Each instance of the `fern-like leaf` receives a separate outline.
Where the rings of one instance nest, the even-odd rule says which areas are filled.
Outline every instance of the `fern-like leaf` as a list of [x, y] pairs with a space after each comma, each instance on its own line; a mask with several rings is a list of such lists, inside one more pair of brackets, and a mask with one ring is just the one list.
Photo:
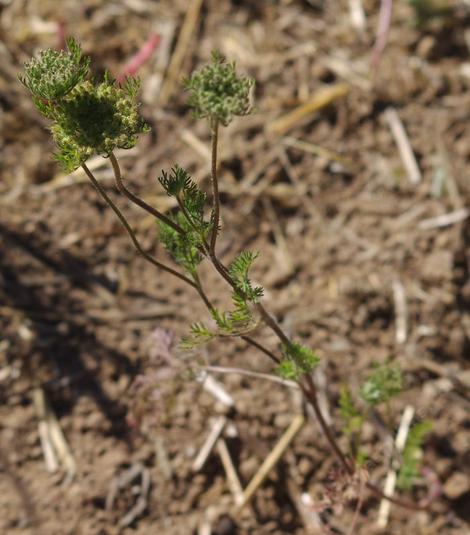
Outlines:
[[214, 338], [214, 334], [202, 323], [196, 323], [190, 326], [190, 334], [182, 338], [180, 343], [180, 347], [185, 350], [193, 349], [208, 342]]
[[402, 373], [399, 367], [387, 364], [382, 366], [378, 366], [361, 386], [360, 391], [362, 397], [369, 405], [374, 406], [387, 401], [401, 392], [403, 385], [403, 378]]
[[397, 486], [404, 490], [410, 490], [414, 482], [419, 475], [419, 466], [422, 455], [422, 446], [425, 438], [432, 428], [432, 422], [428, 421], [423, 421], [412, 426], [409, 432], [404, 449], [402, 459], [402, 463], [399, 472], [397, 482]]
[[282, 350], [284, 358], [275, 370], [275, 373], [286, 379], [292, 379], [297, 380], [303, 375], [311, 372], [318, 364], [320, 360], [318, 356], [310, 349], [302, 344], [295, 342], [293, 342], [288, 345], [283, 346]]
[[261, 286], [257, 286], [253, 287], [249, 277], [249, 272], [254, 262], [259, 256], [259, 252], [243, 251], [233, 260], [228, 269], [230, 275], [234, 281], [241, 294], [245, 295], [249, 301], [257, 303], [263, 295], [264, 291]]

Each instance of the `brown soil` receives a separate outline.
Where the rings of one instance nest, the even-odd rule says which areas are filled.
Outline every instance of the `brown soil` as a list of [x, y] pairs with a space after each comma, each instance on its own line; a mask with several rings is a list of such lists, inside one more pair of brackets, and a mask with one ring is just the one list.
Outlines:
[[[0, 255], [0, 534], [194, 534], [208, 518], [215, 534], [311, 534], [297, 509], [300, 493], [309, 493], [318, 507], [337, 465], [315, 421], [306, 424], [240, 517], [228, 519], [233, 503], [219, 455], [214, 451], [198, 474], [191, 471], [194, 458], [223, 407], [184, 370], [199, 362], [271, 372], [270, 360], [241, 343], [215, 343], [188, 356], [175, 350], [165, 361], [153, 355], [164, 329], [179, 338], [192, 322], [207, 315], [192, 291], [138, 258], [115, 218], [85, 181], [64, 182], [50, 156], [53, 148], [43, 122], [15, 77], [22, 63], [38, 48], [58, 45], [60, 27], [80, 40], [98, 75], [108, 68], [116, 76], [153, 31], [166, 33], [170, 52], [165, 55], [165, 40], [139, 72], [143, 82], [143, 113], [153, 130], [121, 159], [131, 187], [162, 209], [172, 208], [155, 179], [161, 170], [178, 163], [208, 186], [208, 159], [193, 141], [195, 135], [207, 148], [207, 126], [192, 119], [178, 83], [165, 107], [158, 106], [157, 69], [172, 54], [189, 2], [134, 0], [118, 2], [29, 0], [1, 3], [0, 88], [1, 114]], [[468, 16], [463, 2], [452, 2], [452, 16], [416, 29], [408, 2], [395, 2], [391, 32], [374, 82], [366, 75], [378, 17], [378, 3], [365, 0], [366, 28], [360, 35], [353, 28], [346, 1], [205, 1], [183, 63], [182, 75], [204, 62], [217, 47], [257, 80], [255, 116], [238, 119], [221, 133], [223, 228], [218, 250], [227, 262], [242, 248], [261, 251], [253, 276], [266, 286], [265, 304], [288, 331], [315, 348], [323, 359], [316, 379], [326, 381], [323, 391], [340, 444], [346, 449], [337, 408], [339, 386], [347, 382], [354, 391], [373, 363], [392, 358], [404, 368], [406, 389], [392, 404], [396, 425], [406, 405], [413, 405], [418, 419], [435, 423], [425, 447], [423, 465], [438, 475], [442, 493], [427, 510], [416, 513], [393, 506], [384, 534], [461, 534], [470, 532], [469, 433], [469, 218], [438, 228], [423, 228], [422, 221], [468, 207], [470, 154]], [[236, 431], [224, 437], [244, 487], [299, 410], [299, 399], [288, 387], [231, 373], [217, 376], [236, 403], [226, 417]], [[75, 479], [67, 482], [64, 471], [46, 472], [33, 390], [42, 387], [70, 447], [77, 469]], [[345, 80], [350, 92], [280, 137], [266, 133], [265, 127], [319, 89]], [[423, 177], [419, 184], [410, 183], [383, 112], [395, 107], [405, 127]], [[148, 250], [164, 257], [157, 243], [154, 222], [116, 195], [106, 161], [95, 172], [132, 221]], [[373, 420], [365, 427], [364, 448], [369, 452], [368, 477], [384, 485], [384, 437]], [[337, 496], [337, 504], [318, 513], [332, 533], [348, 533], [354, 517], [355, 499]], [[379, 500], [366, 494], [354, 534], [375, 533]], [[397, 343], [394, 287], [404, 291], [408, 314], [406, 341]], [[150, 479], [147, 507], [125, 528], [119, 524], [135, 503], [146, 476]], [[207, 265], [202, 268], [213, 300], [226, 300], [227, 290]], [[135, 480], [117, 491], [116, 483], [130, 467], [142, 468]], [[287, 136], [307, 143], [317, 154], [289, 146]], [[276, 350], [276, 340], [263, 330], [257, 336]], [[407, 497], [419, 500], [426, 492], [421, 484]], [[107, 496], [116, 490], [113, 506], [106, 508]]]

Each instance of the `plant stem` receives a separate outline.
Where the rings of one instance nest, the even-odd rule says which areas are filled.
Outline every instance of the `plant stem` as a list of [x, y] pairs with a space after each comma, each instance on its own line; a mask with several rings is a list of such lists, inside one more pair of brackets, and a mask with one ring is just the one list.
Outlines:
[[417, 511], [422, 510], [426, 510], [429, 506], [429, 502], [419, 503], [413, 502], [409, 500], [399, 498], [386, 495], [383, 491], [371, 482], [367, 482], [366, 487], [373, 493], [380, 498], [385, 499], [396, 505], [397, 505], [406, 509]]
[[[227, 268], [218, 260], [215, 249], [220, 217], [220, 202], [218, 185], [217, 168], [218, 134], [219, 123], [217, 118], [212, 118], [210, 122], [211, 132], [211, 179], [214, 213], [214, 220], [211, 237], [211, 241], [209, 251], [210, 258], [214, 266], [219, 273], [237, 293], [241, 293], [239, 289], [228, 272]], [[256, 308], [267, 325], [271, 328], [281, 341], [285, 345], [289, 346], [291, 343], [289, 339], [261, 303], [257, 303]]]
[[[142, 249], [132, 229], [123, 215], [106, 193], [85, 164], [83, 165], [84, 170], [99, 193], [113, 210], [118, 217], [130, 236], [134, 245], [140, 254], [150, 262], [158, 267], [171, 273], [190, 285], [195, 288], [208, 310], [213, 312], [214, 308], [203, 288], [197, 272], [193, 273], [194, 282], [188, 278], [157, 261]], [[148, 212], [166, 222], [167, 218], [126, 189], [122, 181], [122, 177], [119, 164], [113, 153], [111, 153], [110, 158], [113, 168], [118, 189], [128, 197], [133, 202]], [[236, 290], [236, 286], [228, 275], [226, 268], [218, 260], [210, 250], [208, 244], [205, 244], [210, 257], [219, 274]], [[246, 342], [264, 353], [274, 362], [279, 363], [280, 359], [272, 352], [248, 336], [241, 334], [241, 338]], [[179, 198], [177, 198], [178, 203], [189, 223], [193, 224], [191, 218], [184, 208]], [[171, 225], [175, 228], [175, 224], [170, 220]], [[219, 201], [216, 205], [220, 206]]]
[[[280, 359], [271, 351], [250, 337], [246, 335], [240, 335], [240, 338], [250, 345], [256, 348], [263, 353], [268, 356], [271, 360], [277, 364], [280, 364]], [[204, 290], [201, 281], [196, 271], [193, 276], [196, 284], [196, 288], [201, 298], [210, 312], [216, 309], [212, 304]]]
[[[256, 303], [255, 306], [266, 325], [274, 332], [283, 344], [289, 346], [291, 343], [289, 339], [285, 334], [271, 315], [267, 311], [261, 303]], [[215, 268], [219, 273], [227, 282], [236, 293], [241, 293], [240, 288], [235, 283], [229, 274], [227, 269], [218, 259], [214, 254], [210, 254], [210, 258]]]
[[[211, 168], [211, 178], [214, 212], [214, 220], [210, 244], [204, 243], [204, 248], [216, 270], [235, 292], [240, 291], [223, 263], [217, 258], [215, 250], [220, 217], [220, 204], [217, 173], [218, 122], [215, 118], [211, 124], [211, 145], [212, 149]], [[197, 272], [193, 274], [194, 282], [188, 278], [172, 269], [160, 263], [142, 249], [132, 229], [118, 208], [111, 200], [84, 163], [83, 168], [95, 187], [104, 199], [114, 211], [129, 234], [138, 252], [151, 263], [164, 270], [169, 272], [195, 288], [208, 310], [213, 312], [214, 308], [203, 288]], [[350, 476], [356, 472], [354, 466], [347, 458], [341, 450], [330, 427], [326, 422], [319, 406], [317, 392], [311, 374], [304, 375], [305, 384], [301, 380], [297, 382], [305, 397], [312, 407], [323, 432], [340, 463]], [[146, 211], [170, 226], [181, 234], [185, 234], [184, 230], [164, 215], [128, 190], [123, 183], [120, 168], [115, 156], [111, 153], [110, 158], [113, 168], [118, 189], [133, 202]], [[256, 308], [265, 324], [274, 332], [283, 345], [290, 346], [291, 342], [289, 338], [278, 324], [261, 303], [256, 303]], [[405, 508], [415, 510], [425, 509], [426, 505], [417, 504], [407, 500], [386, 496], [381, 489], [369, 482], [365, 486], [375, 494]], [[274, 362], [279, 364], [280, 360], [274, 353], [247, 335], [240, 335], [240, 338], [266, 355]], [[177, 198], [179, 206], [189, 223], [194, 227], [192, 220], [186, 211], [181, 200]]]
[[[225, 267], [216, 256], [215, 247], [220, 214], [220, 203], [217, 176], [217, 155], [218, 125], [216, 121], [211, 124], [212, 134], [211, 142], [212, 150], [211, 178], [214, 210], [214, 223], [209, 251], [209, 256], [213, 265], [218, 272], [235, 291], [240, 291]], [[305, 378], [306, 385], [300, 381], [297, 381], [306, 399], [312, 407], [322, 430], [330, 445], [341, 464], [348, 474], [353, 475], [355, 471], [354, 465], [350, 462], [341, 450], [329, 426], [325, 420], [318, 403], [316, 388], [310, 375], [306, 373]], [[289, 338], [278, 324], [261, 303], [256, 303], [256, 308], [264, 322], [276, 335], [283, 345], [290, 346], [291, 342]], [[419, 505], [400, 499], [385, 496], [381, 490], [371, 483], [367, 483], [367, 487], [374, 493], [408, 509], [420, 509]], [[275, 362], [279, 364], [280, 360], [276, 355], [254, 340], [247, 336], [241, 336], [242, 339], [264, 353]]]
[[277, 336], [283, 345], [289, 347], [291, 346], [291, 342], [288, 337], [283, 331], [276, 321], [267, 311], [261, 303], [257, 303], [256, 308], [259, 312], [264, 321], [271, 329]]
[[214, 307], [209, 299], [202, 286], [199, 276], [197, 272], [194, 272], [193, 276], [196, 286], [196, 288], [201, 298], [208, 309], [211, 313], [214, 309]]
[[[211, 245], [204, 243], [206, 251], [219, 274], [230, 284], [234, 291], [238, 291], [226, 268], [218, 259], [215, 254], [215, 239], [217, 235], [218, 222], [220, 211], [220, 202], [218, 188], [217, 167], [218, 123], [216, 119], [212, 127], [212, 167], [211, 172], [214, 200], [214, 226], [211, 238]], [[184, 230], [168, 218], [127, 189], [123, 182], [121, 170], [117, 159], [114, 154], [110, 153], [109, 157], [112, 165], [118, 190], [140, 207], [172, 227], [177, 231], [184, 234]], [[147, 253], [143, 252], [133, 232], [121, 212], [112, 202], [84, 164], [85, 171], [99, 192], [114, 211], [125, 227], [138, 251], [146, 258]], [[204, 291], [197, 272], [192, 276], [196, 279], [194, 283], [182, 275], [176, 274], [195, 288], [209, 311], [213, 311], [214, 307]], [[278, 365], [281, 361], [275, 354], [248, 336], [241, 335], [242, 339], [265, 354]], [[278, 326], [261, 305], [258, 305], [263, 312], [262, 316], [266, 323], [270, 322], [270, 326], [274, 329]], [[197, 230], [179, 197], [176, 198], [179, 206], [190, 225]], [[152, 263], [174, 274], [177, 273], [152, 259]], [[279, 328], [277, 334], [282, 336], [282, 332]]]
[[[284, 345], [289, 345], [292, 343], [279, 326], [273, 317], [269, 314], [261, 303], [256, 303], [255, 307], [256, 307], [266, 325], [273, 331]], [[241, 293], [240, 288], [235, 283], [229, 274], [227, 269], [218, 259], [215, 255], [211, 253], [210, 258], [215, 268], [219, 273], [227, 282], [236, 293]], [[281, 362], [277, 358], [276, 362]], [[273, 357], [272, 353], [268, 356]]]
[[211, 237], [210, 248], [211, 253], [215, 256], [215, 249], [219, 226], [220, 212], [220, 203], [218, 186], [217, 167], [218, 132], [219, 124], [217, 118], [211, 118], [211, 180], [214, 212], [213, 219], [214, 219]]
[[132, 202], [161, 221], [175, 230], [181, 235], [185, 234], [184, 230], [177, 224], [168, 217], [147, 203], [128, 189], [123, 182], [121, 170], [118, 161], [113, 152], [109, 154], [110, 163], [111, 162], [115, 178], [117, 189]]
[[194, 222], [191, 216], [186, 209], [183, 202], [177, 194], [176, 199], [179, 207], [186, 220], [187, 220], [192, 229], [200, 236], [202, 242], [202, 246], [198, 248], [203, 255], [206, 256], [210, 254], [209, 245], [206, 240], [203, 232], [200, 231], [197, 226]]
[[277, 364], [279, 364], [280, 363], [280, 359], [271, 351], [264, 347], [264, 346], [253, 339], [252, 338], [242, 334], [241, 338], [246, 342], [259, 350], [265, 354], [272, 360]]
[[168, 266], [161, 263], [143, 249], [134, 232], [127, 220], [118, 207], [114, 203], [86, 165], [82, 163], [82, 167], [95, 188], [100, 195], [114, 212], [129, 235], [137, 251], [149, 262], [161, 269], [173, 275], [193, 287], [197, 289], [197, 285], [187, 277]]
[[310, 374], [305, 374], [304, 378], [306, 383], [306, 385], [299, 381], [298, 383], [302, 390], [307, 400], [308, 400], [314, 411], [320, 426], [331, 447], [335, 453], [338, 459], [347, 473], [351, 475], [354, 474], [354, 468], [347, 459], [339, 447], [335, 438], [329, 426], [326, 422], [319, 406], [316, 388], [312, 378]]

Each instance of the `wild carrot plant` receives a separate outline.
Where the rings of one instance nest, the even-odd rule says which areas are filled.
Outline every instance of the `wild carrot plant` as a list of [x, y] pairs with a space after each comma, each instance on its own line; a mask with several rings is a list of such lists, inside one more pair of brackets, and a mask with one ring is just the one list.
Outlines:
[[[312, 372], [320, 360], [316, 353], [297, 339], [289, 337], [263, 303], [263, 287], [252, 283], [250, 271], [258, 256], [256, 251], [242, 251], [227, 265], [219, 258], [217, 243], [221, 230], [221, 208], [217, 159], [220, 129], [228, 125], [235, 117], [249, 114], [251, 110], [251, 95], [255, 80], [237, 74], [234, 64], [214, 52], [211, 62], [197, 71], [184, 82], [195, 116], [206, 120], [211, 134], [211, 195], [207, 195], [185, 169], [176, 164], [157, 178], [165, 193], [176, 200], [176, 209], [168, 214], [163, 213], [129, 190], [114, 150], [131, 148], [149, 128], [139, 114], [137, 96], [140, 83], [130, 77], [121, 86], [107, 74], [98, 82], [89, 77], [90, 60], [82, 55], [80, 47], [75, 40], [69, 39], [66, 51], [45, 50], [25, 64], [20, 80], [31, 92], [34, 103], [41, 114], [52, 122], [50, 129], [57, 148], [55, 158], [66, 172], [71, 172], [81, 167], [98, 193], [119, 219], [135, 247], [145, 260], [189, 285], [201, 298], [213, 322], [201, 321], [193, 324], [181, 342], [183, 348], [193, 348], [217, 338], [238, 337], [271, 360], [275, 374], [297, 383], [307, 404], [312, 407], [321, 428], [343, 472], [352, 478], [366, 457], [360, 448], [360, 433], [367, 411], [364, 407], [375, 407], [386, 403], [402, 389], [402, 378], [399, 369], [390, 365], [377, 368], [360, 388], [364, 406], [358, 406], [348, 388], [344, 387], [340, 397], [340, 414], [344, 421], [344, 432], [351, 440], [350, 452], [344, 453], [321, 411]], [[142, 246], [131, 225], [86, 164], [91, 155], [100, 155], [109, 159], [118, 191], [130, 201], [156, 218], [159, 230], [158, 236], [173, 262], [168, 264], [147, 252]], [[199, 266], [204, 259], [210, 263], [231, 291], [232, 308], [222, 311], [213, 304], [200, 277]], [[409, 488], [417, 474], [419, 451], [427, 427], [422, 425], [409, 435], [413, 438], [405, 451], [403, 468], [399, 473], [402, 488]], [[268, 348], [259, 337], [259, 328], [263, 325], [270, 329], [278, 339], [278, 349]], [[395, 497], [387, 497], [393, 502], [413, 510], [426, 506], [425, 501], [416, 503]], [[384, 497], [382, 491], [369, 481], [366, 487], [379, 496]]]

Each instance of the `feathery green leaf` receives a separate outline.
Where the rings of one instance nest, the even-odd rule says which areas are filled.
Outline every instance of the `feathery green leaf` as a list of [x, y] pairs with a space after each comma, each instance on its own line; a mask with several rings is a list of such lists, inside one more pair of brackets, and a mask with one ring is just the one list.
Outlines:
[[402, 457], [402, 463], [399, 472], [397, 482], [397, 486], [404, 490], [410, 490], [414, 482], [419, 475], [419, 466], [422, 455], [422, 447], [425, 437], [431, 430], [433, 426], [431, 421], [423, 421], [412, 426], [408, 434]]
[[255, 303], [257, 303], [263, 295], [264, 291], [261, 286], [257, 286], [253, 287], [249, 277], [249, 271], [254, 262], [259, 255], [259, 252], [243, 251], [232, 261], [228, 269], [230, 275], [234, 281], [241, 294], [245, 295], [247, 299]]
[[399, 367], [387, 364], [382, 366], [378, 366], [375, 370], [362, 385], [360, 389], [361, 396], [369, 405], [373, 406], [389, 400], [402, 391], [403, 385], [403, 378], [402, 373]]
[[160, 236], [163, 245], [175, 262], [185, 268], [188, 273], [194, 275], [198, 266], [201, 262], [203, 257], [200, 251], [202, 244], [200, 234], [194, 230], [182, 213], [180, 211], [175, 215], [169, 217], [184, 231], [183, 235], [177, 231], [171, 226], [162, 221], [158, 221]]
[[187, 350], [193, 349], [208, 342], [214, 338], [214, 334], [202, 323], [196, 323], [191, 326], [189, 335], [185, 336], [181, 339], [180, 346], [182, 349]]
[[275, 368], [275, 373], [286, 379], [298, 379], [303, 375], [311, 372], [318, 364], [320, 360], [318, 356], [310, 349], [302, 344], [295, 342], [293, 342], [288, 345], [284, 345], [282, 348], [282, 352], [284, 357], [280, 364]]

